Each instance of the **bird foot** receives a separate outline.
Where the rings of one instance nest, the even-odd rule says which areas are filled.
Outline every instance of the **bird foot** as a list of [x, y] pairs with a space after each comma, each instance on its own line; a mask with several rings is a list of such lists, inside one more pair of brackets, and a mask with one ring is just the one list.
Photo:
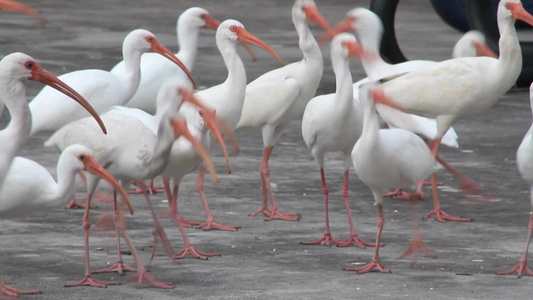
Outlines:
[[107, 288], [108, 285], [118, 285], [121, 283], [117, 282], [107, 282], [94, 279], [89, 275], [87, 275], [80, 281], [76, 283], [72, 284], [67, 284], [63, 286], [66, 287], [87, 286], [103, 288]]
[[198, 229], [204, 228], [204, 231], [208, 231], [212, 229], [215, 229], [223, 231], [236, 231], [240, 228], [242, 227], [238, 226], [224, 226], [217, 223], [213, 220], [209, 221], [207, 221], [203, 223], [198, 224], [196, 227]]
[[461, 183], [460, 188], [463, 193], [467, 195], [479, 196], [482, 200], [486, 201], [491, 200], [496, 198], [490, 194], [482, 189], [475, 183], [469, 179], [465, 177], [462, 178], [460, 178]]
[[126, 271], [130, 271], [134, 272], [138, 270], [136, 268], [125, 265], [124, 265], [122, 261], [117, 261], [114, 265], [108, 268], [99, 270], [91, 271], [91, 274], [104, 273], [117, 272], [120, 274], [124, 274], [122, 273]]
[[474, 220], [460, 217], [451, 216], [447, 214], [440, 209], [434, 209], [426, 215], [423, 219], [426, 220], [433, 215], [435, 215], [436, 219], [440, 222], [444, 223], [448, 221], [466, 222], [470, 222]]
[[523, 260], [519, 260], [521, 261], [514, 267], [507, 271], [498, 272], [495, 274], [500, 275], [508, 275], [515, 274], [515, 272], [518, 276], [518, 278], [521, 278], [524, 271], [529, 275], [533, 275], [533, 271], [531, 271], [527, 265], [527, 261]]
[[270, 214], [265, 220], [265, 221], [269, 221], [277, 219], [279, 220], [292, 221], [298, 221], [301, 219], [301, 215], [300, 214], [282, 213], [281, 213], [276, 209], [277, 210], [272, 210]]
[[146, 269], [142, 271], [138, 271], [134, 274], [128, 277], [127, 277], [126, 281], [128, 281], [133, 280], [137, 278], [137, 283], [139, 287], [141, 285], [143, 281], [147, 281], [155, 287], [169, 289], [173, 288], [173, 284], [155, 280], [149, 273]]
[[[75, 198], [73, 198], [70, 203], [65, 206], [65, 209], [85, 209], [87, 205], [86, 204], [78, 203]], [[93, 204], [91, 204], [89, 208], [92, 209], [96, 209], [97, 207]]]
[[22, 290], [10, 287], [6, 285], [5, 285], [4, 281], [0, 280], [0, 299], [10, 299], [8, 300], [14, 299], [18, 299], [19, 294], [20, 295], [33, 294], [40, 294], [42, 293], [38, 290]]
[[266, 208], [267, 207], [263, 207], [261, 208], [257, 211], [253, 213], [252, 213], [248, 215], [254, 217], [256, 216], [262, 213], [262, 214], [266, 216], [270, 216], [271, 215], [271, 211]]
[[[166, 192], [165, 188], [162, 186], [149, 186], [147, 187], [146, 188], [146, 192], [151, 195], [158, 193], [162, 193]], [[127, 192], [130, 194], [142, 194], [144, 191], [138, 187], [134, 190], [131, 190]]]
[[323, 237], [315, 241], [309, 242], [300, 242], [301, 245], [314, 245], [321, 244], [325, 245], [329, 247], [330, 246], [330, 242], [333, 243], [338, 244], [342, 243], [341, 241], [334, 238], [329, 233], [325, 233]]
[[404, 253], [399, 256], [399, 258], [403, 258], [409, 255], [410, 254], [412, 254], [412, 264], [416, 263], [417, 260], [421, 252], [425, 253], [428, 257], [435, 258], [436, 258], [436, 256], [430, 249], [423, 240], [419, 237], [415, 237], [408, 247]]
[[383, 267], [377, 258], [373, 258], [371, 262], [368, 264], [362, 267], [352, 268], [346, 268], [343, 270], [348, 271], [355, 271], [359, 274], [367, 273], [370, 272], [375, 269], [380, 272], [383, 273], [391, 273], [391, 271]]
[[196, 258], [199, 259], [206, 260], [211, 256], [221, 256], [220, 254], [216, 253], [206, 253], [195, 249], [194, 246], [190, 245], [186, 246], [183, 250], [179, 251], [173, 259], [176, 260], [182, 259], [186, 257], [186, 256], [190, 254]]
[[[354, 234], [351, 236], [344, 242], [337, 243], [338, 248], [339, 247], [346, 247], [352, 245], [354, 245], [359, 248], [364, 249], [367, 247], [375, 247], [375, 243], [373, 243], [367, 242], [361, 239], [355, 234]], [[384, 244], [380, 244], [380, 248], [384, 246]]]

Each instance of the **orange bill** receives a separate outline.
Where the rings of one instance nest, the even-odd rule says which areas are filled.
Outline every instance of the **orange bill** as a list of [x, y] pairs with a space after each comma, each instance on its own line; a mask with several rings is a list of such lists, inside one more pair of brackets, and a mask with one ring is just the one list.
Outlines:
[[185, 120], [179, 118], [175, 118], [171, 121], [174, 129], [174, 135], [176, 139], [183, 136], [190, 141], [192, 145], [200, 156], [204, 162], [211, 175], [212, 180], [215, 186], [217, 185], [217, 176], [213, 165], [208, 153], [202, 144], [195, 138], [192, 135], [189, 131]]
[[364, 52], [359, 42], [346, 42], [345, 44], [347, 49], [348, 49], [349, 56], [362, 57], [364, 54]]
[[236, 33], [238, 37], [238, 39], [241, 43], [243, 42], [255, 45], [266, 50], [272, 54], [280, 64], [282, 67], [284, 64], [282, 60], [276, 52], [267, 44], [252, 34], [247, 31], [243, 27], [237, 26], [233, 26], [232, 28]]
[[342, 32], [354, 31], [353, 24], [354, 19], [351, 17], [347, 16], [345, 19], [332, 29], [327, 31], [323, 36], [319, 38], [319, 44], [322, 44], [332, 39], [338, 34]]
[[17, 12], [25, 14], [37, 20], [41, 23], [42, 27], [46, 23], [46, 19], [36, 10], [34, 9], [29, 6], [10, 0], [0, 0], [0, 10], [8, 10]]
[[516, 19], [518, 19], [527, 23], [532, 26], [533, 26], [533, 16], [524, 9], [522, 3], [515, 3], [509, 2], [505, 4], [512, 13], [512, 17]]
[[160, 44], [156, 38], [152, 36], [153, 37], [147, 37], [147, 40], [151, 45], [150, 51], [156, 52], [160, 54], [173, 62], [181, 68], [187, 76], [193, 85], [193, 88], [196, 89], [196, 86], [193, 78], [191, 73], [181, 60], [180, 60], [167, 48], [161, 44]]
[[306, 14], [306, 16], [307, 20], [316, 24], [320, 27], [327, 32], [331, 32], [333, 30], [332, 29], [329, 23], [319, 12], [316, 6], [314, 5], [310, 6], [306, 4], [303, 8]]
[[[221, 146], [226, 160], [228, 172], [231, 174], [231, 167], [226, 147], [221, 134], [218, 127], [217, 122], [217, 117], [215, 112], [211, 111], [199, 110], [200, 115], [204, 121], [204, 123], [208, 129], [212, 132], [217, 140]], [[219, 118], [218, 122], [223, 122], [225, 123], [223, 119]]]
[[38, 81], [55, 89], [71, 98], [77, 102], [89, 112], [97, 122], [101, 128], [105, 135], [107, 131], [103, 122], [98, 114], [95, 110], [89, 103], [89, 102], [73, 89], [55, 76], [47, 71], [35, 61], [27, 61], [25, 64], [26, 67], [31, 70], [32, 75], [29, 79], [34, 81]]
[[245, 48], [250, 55], [253, 62], [257, 62], [257, 57], [254, 52], [249, 43], [241, 41], [241, 45]]
[[209, 14], [203, 14], [202, 16], [205, 22], [204, 28], [212, 29], [216, 30], [220, 24], [220, 21], [213, 17]]
[[82, 158], [80, 154], [79, 159], [83, 161], [84, 165], [84, 170], [92, 173], [100, 177], [114, 187], [118, 191], [121, 193], [122, 197], [127, 205], [131, 214], [133, 215], [133, 209], [127, 193], [124, 189], [114, 177], [103, 167], [91, 156], [87, 155]]

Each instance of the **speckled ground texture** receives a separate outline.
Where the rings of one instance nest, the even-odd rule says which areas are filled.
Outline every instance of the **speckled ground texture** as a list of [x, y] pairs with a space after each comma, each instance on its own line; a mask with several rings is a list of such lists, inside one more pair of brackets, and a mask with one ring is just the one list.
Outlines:
[[[131, 195], [136, 214], [127, 219], [131, 236], [154, 277], [174, 284], [173, 289], [167, 290], [127, 283], [124, 275], [110, 274], [95, 275], [99, 279], [120, 281], [124, 284], [103, 289], [86, 287], [64, 288], [63, 284], [78, 281], [84, 272], [81, 218], [84, 211], [57, 209], [40, 212], [24, 218], [0, 221], [0, 277], [15, 287], [42, 290], [42, 295], [24, 296], [20, 299], [343, 299], [530, 299], [533, 292], [533, 278], [494, 275], [515, 265], [522, 253], [525, 242], [530, 205], [527, 185], [521, 179], [515, 166], [515, 151], [531, 122], [527, 89], [514, 89], [505, 95], [489, 112], [457, 122], [455, 128], [459, 136], [460, 149], [442, 149], [441, 155], [494, 196], [496, 200], [485, 202], [465, 197], [458, 190], [458, 182], [443, 170], [437, 174], [443, 183], [440, 193], [444, 209], [451, 214], [476, 219], [471, 223], [438, 223], [434, 218], [421, 223], [426, 243], [439, 255], [436, 259], [422, 257], [413, 267], [408, 259], [397, 259], [409, 242], [411, 235], [409, 204], [401, 200], [386, 200], [384, 208], [386, 222], [383, 234], [382, 262], [393, 274], [374, 273], [362, 275], [341, 270], [371, 261], [373, 249], [303, 246], [298, 243], [318, 238], [323, 234], [323, 203], [318, 168], [301, 138], [300, 121], [293, 122], [271, 156], [271, 180], [277, 184], [276, 195], [281, 211], [300, 213], [303, 219], [299, 222], [263, 221], [262, 217], [248, 217], [260, 204], [259, 162], [262, 156], [262, 139], [258, 133], [238, 133], [241, 154], [231, 158], [234, 174], [226, 174], [220, 154], [213, 157], [219, 173], [220, 183], [215, 189], [207, 179], [205, 190], [216, 220], [225, 225], [242, 225], [238, 232], [209, 231], [186, 229], [193, 243], [199, 250], [223, 254], [205, 261], [190, 258], [172, 262], [161, 249], [149, 264], [152, 222], [144, 198], [139, 195]], [[89, 68], [109, 69], [120, 60], [122, 39], [131, 30], [142, 27], [150, 30], [169, 48], [177, 51], [175, 25], [177, 16], [189, 6], [205, 7], [219, 20], [233, 18], [242, 22], [248, 30], [270, 44], [287, 63], [301, 59], [296, 33], [290, 18], [291, 0], [170, 1], [152, 0], [133, 1], [29, 0], [24, 2], [40, 10], [48, 20], [46, 27], [40, 28], [34, 20], [19, 14], [0, 12], [0, 37], [2, 54], [20, 51], [31, 55], [54, 74]], [[404, 53], [411, 59], [443, 60], [450, 56], [452, 47], [461, 34], [448, 26], [438, 18], [428, 1], [406, 0], [400, 3], [397, 15], [397, 35]], [[199, 54], [193, 73], [199, 86], [206, 87], [222, 82], [226, 75], [224, 64], [215, 46], [214, 31], [202, 31]], [[376, 233], [376, 211], [369, 191], [351, 172], [350, 199], [358, 233], [364, 240], [373, 241]], [[342, 167], [339, 154], [327, 157], [326, 174], [330, 187], [331, 226], [334, 237], [345, 239], [349, 232], [341, 195]], [[192, 174], [181, 184], [179, 204], [181, 212], [190, 220], [204, 220], [205, 215], [194, 185], [196, 174]], [[95, 232], [90, 244], [92, 268], [102, 268], [115, 261], [114, 242], [110, 236]], [[41, 148], [46, 135], [30, 138], [21, 155], [35, 159], [54, 173], [58, 154], [56, 150]], [[332, 24], [340, 21], [348, 10], [357, 6], [369, 7], [369, 0], [359, 1], [328, 0], [317, 2], [319, 9]], [[278, 66], [266, 52], [258, 51], [259, 61], [253, 64], [242, 50], [249, 81]], [[325, 68], [318, 94], [334, 92], [335, 79], [330, 65], [329, 46], [322, 46]], [[172, 245], [177, 252], [183, 245], [177, 227], [166, 218], [163, 222]], [[166, 211], [166, 196], [156, 193], [151, 199], [158, 212]], [[355, 80], [364, 73], [358, 61], [351, 63]], [[30, 83], [28, 99], [32, 98], [43, 86], [37, 83]], [[433, 206], [429, 198], [421, 203], [420, 212], [428, 212]], [[92, 215], [93, 222], [103, 209], [101, 205]], [[80, 184], [76, 196], [83, 197], [84, 189]], [[520, 32], [521, 39], [526, 40], [531, 32]], [[131, 256], [125, 256], [126, 263], [132, 263]], [[9, 118], [4, 113], [2, 127]]]

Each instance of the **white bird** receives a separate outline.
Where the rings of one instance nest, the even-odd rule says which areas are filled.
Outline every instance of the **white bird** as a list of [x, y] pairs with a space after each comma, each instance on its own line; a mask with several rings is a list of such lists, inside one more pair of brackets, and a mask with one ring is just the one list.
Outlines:
[[[523, 139], [517, 150], [516, 157], [518, 170], [523, 179], [529, 184], [530, 190], [530, 204], [531, 206], [529, 223], [528, 228], [528, 233], [526, 241], [526, 246], [522, 256], [518, 264], [514, 267], [507, 271], [498, 272], [497, 275], [502, 275], [517, 274], [520, 279], [524, 271], [529, 275], [533, 275], [533, 271], [527, 266], [527, 259], [528, 251], [532, 235], [533, 235], [533, 141], [532, 137], [533, 133], [533, 124], [532, 124]], [[530, 105], [533, 113], [533, 84], [531, 84], [529, 93], [530, 95]]]
[[[336, 78], [336, 92], [332, 94], [320, 95], [310, 100], [305, 109], [302, 121], [302, 135], [305, 142], [320, 168], [325, 209], [325, 232], [323, 237], [313, 242], [304, 242], [300, 244], [325, 244], [329, 246], [330, 241], [342, 246], [354, 244], [362, 248], [373, 245], [362, 241], [356, 234], [353, 223], [348, 200], [348, 190], [349, 170], [352, 164], [350, 153], [362, 132], [363, 116], [358, 100], [353, 99], [352, 77], [349, 66], [349, 56], [360, 55], [360, 47], [353, 34], [340, 33], [331, 41], [331, 62]], [[342, 193], [348, 216], [350, 227], [350, 236], [346, 242], [332, 238], [329, 226], [328, 205], [328, 198], [329, 190], [326, 182], [324, 170], [324, 155], [328, 152], [342, 152], [343, 156], [344, 178]]]
[[[264, 49], [271, 53], [282, 66], [283, 63], [281, 59], [273, 49], [264, 42], [249, 32], [244, 28], [243, 24], [236, 20], [230, 19], [221, 23], [216, 33], [216, 44], [223, 58], [228, 74], [226, 80], [222, 83], [201, 91], [196, 92], [195, 96], [202, 100], [216, 111], [216, 115], [227, 123], [226, 129], [221, 132], [225, 135], [231, 133], [236, 127], [242, 112], [245, 97], [246, 83], [246, 71], [242, 61], [238, 54], [236, 49], [238, 42], [252, 44]], [[221, 226], [215, 222], [208, 206], [207, 201], [203, 192], [203, 184], [205, 169], [202, 165], [196, 184], [207, 215], [207, 221], [198, 225], [208, 228], [215, 228], [229, 230], [237, 230], [233, 227]], [[182, 175], [180, 170], [173, 162], [164, 172], [164, 177], [175, 177], [175, 184], [179, 184], [179, 179]], [[196, 110], [189, 105], [183, 105], [179, 112], [187, 117], [190, 121], [191, 117], [197, 114]], [[210, 150], [213, 150], [215, 144], [212, 137]]]
[[[397, 128], [385, 129], [379, 129], [378, 115], [374, 106], [374, 101], [369, 94], [370, 83], [361, 87], [359, 97], [364, 116], [364, 122], [362, 135], [355, 145], [351, 154], [355, 171], [361, 181], [371, 189], [378, 211], [378, 231], [376, 239], [376, 245], [380, 245], [381, 233], [385, 222], [383, 214], [383, 198], [382, 194], [392, 188], [399, 187], [413, 187], [417, 182], [431, 173], [435, 164], [435, 160], [430, 150], [424, 141], [415, 134], [407, 130]], [[373, 260], [365, 266], [356, 268], [347, 268], [346, 270], [362, 273], [368, 272], [376, 268], [381, 272], [391, 272], [383, 268], [379, 259], [379, 247], [375, 247]], [[419, 233], [415, 229], [413, 239], [405, 255], [413, 251], [413, 261], [419, 250], [431, 254], [422, 241]], [[421, 193], [415, 192], [411, 196], [414, 205]], [[415, 217], [414, 221], [419, 219]]]
[[[124, 105], [136, 91], [140, 80], [140, 64], [141, 56], [144, 52], [151, 51], [159, 53], [182, 68], [192, 80], [190, 73], [180, 60], [169, 50], [159, 43], [153, 34], [146, 30], [138, 29], [129, 33], [124, 40], [123, 47], [123, 54], [128, 70], [122, 78], [107, 71], [94, 69], [81, 70], [61, 75], [59, 78], [77, 90], [88, 99], [98, 113], [102, 113], [114, 105]], [[63, 103], [62, 95], [49, 88], [43, 88], [30, 103], [30, 107], [33, 121], [31, 135], [35, 134], [41, 131], [54, 131], [71, 122], [85, 117], [87, 114], [74, 105], [67, 105]]]
[[[245, 99], [241, 117], [237, 125], [237, 129], [261, 130], [263, 139], [264, 155], [260, 166], [262, 198], [262, 205], [260, 209], [251, 215], [255, 216], [262, 213], [268, 216], [266, 220], [278, 219], [296, 221], [301, 217], [297, 214], [279, 213], [271, 186], [268, 161], [274, 146], [280, 138], [286, 126], [293, 120], [301, 118], [308, 102], [315, 94], [322, 76], [323, 62], [321, 51], [308, 25], [308, 21], [314, 22], [326, 30], [330, 30], [330, 26], [318, 11], [315, 3], [311, 0], [296, 0], [292, 8], [292, 19], [299, 37], [299, 46], [303, 54], [302, 60], [271, 71], [262, 75], [247, 85]], [[268, 196], [271, 198], [272, 210], [268, 209]]]
[[102, 131], [106, 132], [103, 123], [96, 112], [85, 99], [70, 87], [40, 66], [32, 57], [22, 53], [17, 52], [5, 56], [0, 62], [0, 90], [2, 90], [2, 96], [0, 97], [7, 107], [11, 116], [11, 120], [7, 127], [0, 132], [0, 187], [1, 187], [8, 169], [13, 158], [24, 144], [29, 136], [32, 122], [31, 116], [26, 97], [26, 80], [39, 81], [62, 93], [76, 101], [96, 119]]
[[[46, 147], [56, 146], [62, 149], [72, 144], [82, 144], [93, 150], [96, 160], [102, 165], [116, 178], [121, 181], [122, 186], [128, 186], [134, 180], [150, 179], [160, 174], [166, 166], [173, 141], [182, 134], [191, 139], [199, 148], [207, 164], [212, 165], [204, 148], [188, 133], [186, 123], [176, 116], [183, 100], [198, 103], [187, 88], [180, 87], [172, 92], [172, 100], [168, 101], [172, 106], [167, 108], [160, 120], [156, 134], [136, 117], [118, 113], [102, 114], [102, 118], [107, 125], [109, 131], [108, 135], [103, 135], [96, 131], [94, 125], [85, 118], [68, 124], [57, 131], [44, 143]], [[139, 279], [139, 283], [146, 279], [157, 287], [168, 288], [172, 285], [156, 281], [148, 274], [146, 268], [139, 258], [127, 235], [124, 224], [116, 224], [117, 238], [122, 234], [129, 245], [138, 267], [136, 275]], [[69, 286], [89, 285], [102, 286], [102, 284], [94, 281], [90, 276], [91, 272], [87, 262], [85, 277], [81, 281]], [[98, 181], [94, 176], [87, 176], [88, 190], [89, 195], [87, 204], [89, 208], [92, 194]], [[117, 256], [117, 264], [103, 271], [116, 271], [121, 272], [125, 267], [122, 262], [119, 249]], [[117, 214], [116, 198], [113, 205]], [[120, 243], [116, 243], [119, 248]], [[157, 232], [162, 235], [161, 231]], [[212, 179], [216, 181], [216, 177]]]
[[[20, 217], [41, 210], [58, 207], [67, 201], [74, 193], [75, 174], [83, 169], [107, 181], [119, 191], [132, 211], [126, 191], [120, 185], [117, 180], [98, 163], [92, 155], [92, 151], [84, 146], [75, 144], [65, 148], [59, 158], [57, 165], [57, 183], [46, 168], [34, 161], [23, 157], [15, 157], [7, 174], [3, 186], [0, 190], [0, 218]], [[87, 213], [83, 220], [83, 224], [90, 224]], [[86, 245], [86, 260], [88, 261], [88, 245]], [[88, 241], [88, 232], [85, 230], [85, 240]], [[7, 291], [0, 288], [0, 296]]]
[[[488, 57], [473, 57], [452, 59], [438, 63], [385, 82], [381, 87], [386, 95], [394, 100], [393, 106], [400, 107], [409, 113], [413, 113], [432, 118], [437, 118], [437, 134], [430, 144], [433, 154], [436, 155], [442, 138], [448, 129], [459, 119], [480, 113], [492, 107], [515, 83], [520, 73], [522, 65], [522, 59], [520, 46], [514, 25], [516, 17], [533, 25], [533, 16], [526, 12], [519, 0], [502, 1], [499, 2], [497, 17], [500, 34], [499, 49], [500, 55], [499, 59]], [[462, 218], [452, 217], [442, 211], [436, 188], [436, 181], [435, 174], [431, 174], [431, 179], [433, 188], [434, 208], [425, 218], [434, 214], [439, 221], [450, 220], [462, 220]]]
[[[156, 112], [156, 104], [157, 94], [161, 86], [166, 79], [172, 77], [178, 77], [185, 80], [187, 79], [186, 74], [178, 67], [166, 59], [155, 53], [146, 53], [142, 55], [140, 66], [141, 70], [141, 78], [139, 86], [132, 98], [125, 105], [128, 107], [133, 107], [141, 109], [152, 114]], [[211, 16], [207, 10], [199, 7], [191, 7], [183, 12], [179, 17], [177, 21], [177, 37], [180, 47], [179, 51], [176, 55], [183, 63], [189, 71], [192, 71], [197, 54], [199, 33], [201, 28], [207, 28], [216, 30], [220, 22]], [[125, 62], [121, 61], [111, 69], [111, 73], [119, 77], [124, 77], [126, 73]]]

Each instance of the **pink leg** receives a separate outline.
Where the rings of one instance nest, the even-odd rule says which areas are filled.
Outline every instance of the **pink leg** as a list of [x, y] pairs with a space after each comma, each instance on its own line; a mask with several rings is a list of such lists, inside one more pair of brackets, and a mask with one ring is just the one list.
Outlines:
[[68, 284], [64, 287], [87, 286], [97, 287], [104, 288], [110, 285], [118, 285], [118, 282], [106, 282], [94, 279], [91, 276], [90, 264], [89, 257], [89, 231], [91, 226], [89, 219], [89, 209], [92, 196], [90, 193], [87, 203], [88, 207], [86, 207], [84, 216], [83, 217], [84, 241], [85, 249], [85, 269], [86, 269], [84, 278], [80, 281], [73, 284]]
[[533, 232], [533, 214], [531, 214], [528, 227], [528, 236], [526, 242], [526, 246], [523, 254], [522, 257], [519, 262], [516, 266], [507, 271], [497, 272], [498, 275], [504, 275], [517, 274], [519, 278], [523, 276], [522, 275], [524, 271], [529, 275], [533, 275], [533, 271], [531, 271], [527, 265], [527, 258], [528, 250], [530, 242]]
[[208, 260], [206, 259], [210, 256], [221, 256], [220, 254], [216, 253], [207, 253], [199, 251], [194, 248], [190, 242], [181, 222], [181, 216], [180, 217], [179, 214], [175, 220], [182, 235], [182, 237], [184, 241], [184, 249], [178, 252], [174, 259], [178, 260], [179, 259], [185, 258], [188, 254], [190, 254], [199, 259]]
[[338, 247], [345, 247], [353, 244], [358, 247], [363, 249], [367, 246], [371, 247], [375, 247], [375, 244], [364, 241], [358, 237], [355, 231], [354, 225], [350, 209], [348, 195], [349, 171], [345, 171], [344, 176], [343, 188], [342, 193], [348, 217], [350, 228], [350, 237], [344, 242], [338, 243]]
[[[147, 192], [151, 195], [152, 195], [156, 193], [164, 192], [166, 188], [162, 187], [158, 187], [154, 186], [154, 179], [151, 179], [149, 184], [147, 188]], [[142, 191], [137, 185], [135, 190], [128, 191], [130, 192], [127, 193], [134, 194], [140, 194], [144, 192]]]
[[[160, 214], [160, 218], [176, 218], [178, 213], [177, 206], [177, 202], [179, 187], [178, 185], [174, 185], [173, 194], [170, 190], [170, 178], [163, 178], [164, 187], [166, 192], [169, 203], [169, 212], [167, 213]], [[201, 222], [191, 221], [182, 218], [182, 226], [189, 228], [201, 224]]]
[[463, 174], [449, 164], [441, 157], [437, 155], [436, 157], [437, 161], [449, 171], [453, 175], [460, 180], [461, 184], [461, 189], [465, 194], [470, 195], [476, 195], [481, 197], [486, 200], [495, 198], [487, 192], [483, 190], [474, 182], [468, 178]]
[[219, 224], [215, 222], [206, 199], [203, 189], [203, 184], [205, 172], [205, 166], [202, 165], [200, 169], [196, 184], [197, 189], [198, 191], [207, 216], [206, 222], [198, 224], [197, 228], [201, 228], [205, 227], [203, 230], [208, 231], [212, 229], [216, 229], [226, 231], [237, 231], [241, 226], [224, 226]]
[[[391, 271], [386, 269], [381, 265], [379, 257], [379, 247], [375, 247], [373, 260], [368, 264], [362, 267], [352, 268], [345, 268], [346, 271], [355, 271], [361, 274], [370, 272], [376, 268], [379, 272], [386, 273], [391, 273]], [[382, 204], [378, 204], [378, 230], [376, 238], [376, 245], [380, 245], [381, 235], [385, 220], [384, 219]]]
[[291, 221], [299, 221], [302, 217], [298, 214], [280, 213], [277, 207], [273, 191], [272, 191], [270, 179], [270, 171], [268, 165], [268, 161], [271, 153], [273, 149], [273, 146], [264, 149], [264, 156], [263, 161], [261, 165], [261, 171], [264, 176], [264, 186], [267, 191], [271, 201], [272, 209], [269, 216], [264, 221], [270, 221], [275, 219]]
[[322, 184], [322, 191], [324, 199], [325, 215], [325, 232], [323, 237], [315, 241], [309, 242], [302, 242], [299, 244], [306, 245], [324, 244], [329, 247], [331, 241], [332, 242], [338, 244], [342, 242], [333, 238], [331, 234], [329, 223], [328, 196], [329, 192], [325, 177], [324, 170], [323, 168], [320, 169]]
[[6, 285], [5, 285], [4, 281], [0, 280], [0, 299], [18, 299], [19, 294], [20, 295], [33, 294], [40, 294], [42, 293], [38, 290], [22, 290], [10, 287]]
[[[81, 209], [79, 208], [85, 209], [86, 205], [87, 204], [78, 203], [75, 197], [73, 197], [70, 203], [65, 206], [65, 209]], [[79, 171], [78, 174], [84, 183], [87, 184], [86, 176], [85, 175], [82, 171]], [[96, 207], [97, 206], [91, 205], [90, 209], [95, 209]], [[88, 198], [84, 199], [87, 200], [87, 199]]]
[[267, 188], [266, 188], [264, 175], [261, 169], [260, 171], [261, 185], [261, 189], [262, 205], [260, 209], [255, 212], [250, 214], [250, 216], [254, 217], [258, 215], [258, 214], [262, 214], [266, 216], [270, 216], [271, 212], [268, 208]]
[[421, 238], [417, 207], [418, 207], [419, 197], [412, 197], [410, 201], [411, 202], [412, 212], [413, 234], [413, 239], [408, 247], [404, 253], [400, 255], [400, 258], [403, 258], [412, 253], [412, 264], [416, 263], [417, 260], [420, 254], [420, 252], [424, 252], [428, 257], [436, 258], [435, 254], [433, 253]]
[[431, 173], [430, 177], [432, 184], [433, 195], [434, 205], [434, 209], [425, 216], [424, 219], [427, 219], [434, 214], [438, 221], [442, 222], [451, 221], [469, 222], [473, 220], [459, 217], [450, 216], [443, 211], [442, 210], [440, 204], [437, 185], [436, 184], [436, 177], [435, 173]]
[[132, 267], [123, 264], [121, 249], [120, 240], [121, 232], [125, 227], [125, 223], [122, 215], [118, 208], [117, 204], [116, 191], [113, 194], [113, 212], [116, 237], [117, 256], [116, 263], [112, 266], [108, 268], [92, 271], [93, 274], [100, 273], [117, 272], [121, 274], [125, 271], [136, 271], [136, 269]]

